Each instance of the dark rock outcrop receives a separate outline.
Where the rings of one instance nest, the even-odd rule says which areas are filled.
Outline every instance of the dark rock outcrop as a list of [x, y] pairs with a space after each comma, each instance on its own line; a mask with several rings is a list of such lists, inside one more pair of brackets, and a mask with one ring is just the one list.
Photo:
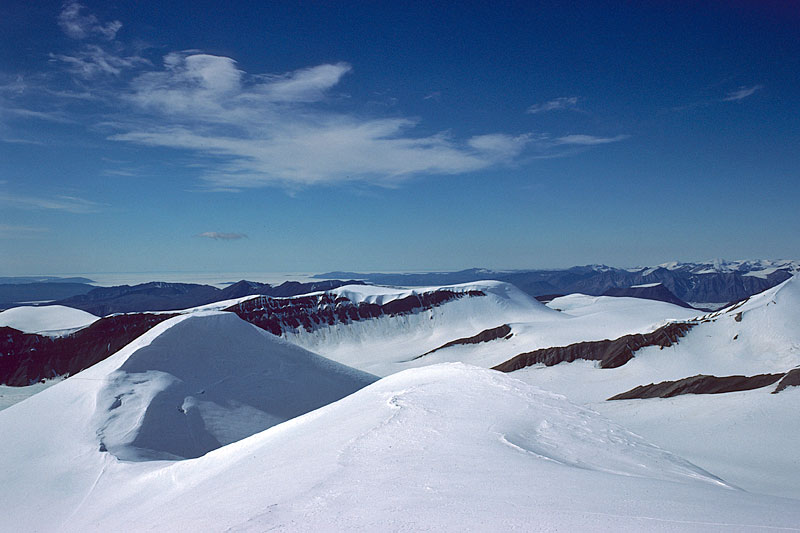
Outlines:
[[789, 387], [794, 386], [800, 386], [800, 368], [795, 368], [784, 375], [784, 376], [778, 384], [776, 388], [773, 392], [773, 394], [779, 393]]
[[543, 364], [550, 366], [564, 362], [570, 362], [581, 359], [583, 360], [600, 361], [600, 368], [615, 368], [623, 365], [633, 358], [636, 351], [648, 346], [668, 347], [673, 345], [691, 329], [695, 324], [689, 323], [671, 323], [650, 333], [627, 335], [614, 340], [589, 341], [572, 344], [567, 346], [546, 348], [520, 354], [505, 362], [492, 368], [504, 372], [512, 372], [536, 364]]
[[320, 294], [285, 298], [277, 298], [262, 296], [235, 305], [225, 310], [235, 313], [241, 318], [279, 336], [285, 331], [304, 329], [309, 332], [317, 327], [352, 322], [384, 316], [396, 316], [427, 310], [458, 298], [485, 296], [483, 292], [478, 290], [456, 291], [443, 289], [408, 296], [390, 301], [382, 305], [368, 302], [354, 302], [345, 297], [326, 292]]
[[513, 335], [510, 326], [506, 324], [497, 327], [484, 330], [473, 336], [454, 340], [416, 357], [410, 360], [416, 360], [440, 350], [457, 345], [477, 344], [491, 341], [499, 339], [505, 339], [509, 338]]
[[99, 320], [87, 327], [64, 337], [51, 337], [24, 333], [12, 328], [0, 327], [0, 383], [12, 386], [25, 386], [43, 379], [74, 374], [91, 366], [111, 355], [157, 324], [176, 315], [168, 314], [135, 314], [107, 317]]
[[785, 374], [762, 374], [753, 376], [738, 375], [721, 377], [710, 375], [698, 375], [675, 381], [666, 381], [655, 384], [643, 385], [609, 398], [609, 400], [618, 400], [656, 398], [668, 398], [685, 394], [716, 394], [756, 389], [768, 386], [780, 380]]

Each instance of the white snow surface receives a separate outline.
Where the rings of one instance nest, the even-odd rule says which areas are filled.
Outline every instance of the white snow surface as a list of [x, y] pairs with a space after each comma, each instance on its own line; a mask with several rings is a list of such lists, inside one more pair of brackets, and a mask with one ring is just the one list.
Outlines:
[[100, 318], [82, 310], [59, 305], [49, 306], [25, 306], [13, 308], [0, 312], [0, 327], [4, 326], [13, 328], [26, 333], [35, 333], [48, 335], [56, 335], [86, 327]]
[[98, 417], [88, 416], [98, 408], [97, 381], [71, 378], [0, 414], [4, 437], [0, 442], [0, 494], [5, 508], [2, 528], [11, 531], [31, 529], [71, 531], [218, 530], [246, 531], [437, 530], [508, 530], [729, 531], [795, 527], [800, 521], [800, 508], [796, 501], [745, 493], [675, 455], [654, 446], [594, 412], [501, 373], [460, 364], [448, 364], [402, 372], [379, 381], [339, 401], [192, 460], [129, 462], [97, 449]]
[[741, 260], [729, 261], [722, 259], [714, 259], [709, 261], [697, 262], [685, 262], [673, 261], [649, 267], [637, 267], [626, 269], [633, 272], [645, 270], [644, 274], [648, 275], [660, 268], [671, 270], [682, 270], [697, 274], [743, 272], [745, 276], [752, 276], [766, 279], [768, 275], [778, 270], [785, 270], [792, 274], [800, 273], [800, 261], [796, 260]]
[[374, 381], [374, 376], [335, 363], [290, 344], [240, 319], [235, 314], [207, 312], [175, 317], [158, 325], [109, 358], [20, 404], [44, 402], [53, 397], [68, 405], [77, 397], [91, 397], [93, 409], [81, 415], [91, 419], [91, 435], [96, 447], [105, 449], [124, 460], [172, 459], [194, 457], [330, 403]]
[[[607, 402], [608, 397], [639, 385], [703, 374], [726, 375], [784, 372], [800, 364], [800, 280], [793, 278], [738, 305], [705, 315], [666, 303], [639, 299], [568, 295], [543, 305], [506, 283], [463, 284], [488, 295], [451, 300], [429, 311], [342, 324], [288, 337], [292, 342], [317, 349], [330, 358], [389, 377], [371, 384], [372, 376], [327, 360], [247, 324], [233, 314], [198, 310], [163, 322], [112, 357], [0, 413], [0, 498], [6, 510], [0, 530], [121, 531], [159, 530], [304, 531], [359, 530], [800, 531], [800, 464], [798, 459], [800, 387], [770, 395], [774, 387], [737, 393]], [[641, 349], [630, 362], [616, 369], [601, 369], [589, 361], [530, 367], [507, 375], [449, 360], [491, 366], [524, 351], [653, 330], [673, 320], [702, 320], [673, 347]], [[384, 302], [428, 289], [396, 289], [355, 286], [336, 290], [355, 301]], [[508, 323], [513, 337], [476, 344], [453, 346], [413, 359], [445, 343]], [[310, 396], [320, 403], [297, 407]]]
[[516, 371], [512, 375], [527, 382], [564, 395], [575, 401], [600, 411], [640, 434], [694, 461], [699, 465], [747, 490], [800, 499], [800, 484], [796, 475], [800, 468], [800, 460], [794, 451], [800, 438], [800, 425], [796, 424], [797, 410], [800, 405], [800, 390], [789, 389], [776, 395], [770, 394], [775, 385], [763, 389], [718, 395], [690, 395], [673, 398], [605, 402], [607, 398], [638, 386], [703, 374], [721, 376], [786, 372], [800, 365], [800, 279], [796, 276], [736, 306], [706, 315], [707, 321], [696, 326], [676, 344], [668, 348], [648, 347], [637, 352], [632, 360], [617, 369], [598, 369], [593, 362], [579, 361], [547, 367], [539, 365]]
[[[310, 333], [302, 329], [284, 334], [287, 340], [338, 362], [381, 376], [389, 375], [401, 370], [443, 362], [462, 362], [488, 367], [501, 363], [520, 353], [544, 347], [565, 345], [586, 340], [612, 339], [630, 333], [651, 331], [672, 320], [694, 319], [698, 312], [667, 303], [633, 298], [599, 297], [573, 295], [555, 299], [546, 306], [508, 283], [492, 281], [429, 288], [400, 289], [372, 286], [348, 286], [332, 291], [355, 302], [366, 301], [382, 303], [411, 294], [441, 289], [456, 291], [479, 290], [487, 295], [458, 298], [425, 311], [398, 316], [389, 316], [319, 327]], [[481, 332], [507, 323], [513, 331], [511, 338], [476, 344], [453, 346], [419, 357], [454, 340], [473, 336]]]

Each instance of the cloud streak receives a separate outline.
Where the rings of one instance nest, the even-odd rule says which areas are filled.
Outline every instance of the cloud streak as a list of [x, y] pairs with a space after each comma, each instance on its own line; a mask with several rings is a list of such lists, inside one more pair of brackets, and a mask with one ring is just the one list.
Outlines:
[[0, 204], [25, 209], [36, 209], [60, 211], [78, 214], [84, 214], [97, 212], [101, 210], [103, 206], [95, 202], [72, 196], [40, 197], [0, 193]]
[[742, 86], [735, 90], [728, 93], [722, 100], [728, 102], [735, 101], [740, 101], [752, 95], [759, 90], [763, 88], [763, 85], [758, 84], [750, 87]]
[[149, 64], [149, 61], [138, 56], [126, 56], [108, 51], [98, 45], [87, 44], [80, 50], [75, 52], [71, 55], [63, 54], [50, 54], [51, 59], [64, 63], [69, 71], [82, 78], [88, 79], [103, 75], [109, 75], [118, 76], [124, 71]]
[[574, 145], [589, 146], [613, 143], [621, 141], [630, 137], [627, 135], [619, 135], [612, 137], [602, 137], [580, 134], [573, 134], [560, 137], [555, 139], [554, 142], [561, 145]]
[[86, 6], [73, 1], [65, 3], [61, 12], [58, 18], [59, 25], [66, 35], [74, 39], [85, 39], [91, 36], [96, 36], [109, 41], [114, 39], [117, 33], [122, 26], [122, 22], [114, 21], [102, 24], [95, 15], [82, 13]]
[[575, 109], [578, 102], [578, 97], [559, 97], [544, 103], [531, 105], [525, 112], [529, 114], [536, 114], [545, 112]]
[[0, 238], [29, 238], [38, 236], [49, 231], [47, 228], [37, 227], [0, 224]]
[[237, 240], [247, 238], [247, 235], [239, 233], [212, 232], [211, 232], [204, 232], [200, 234], [199, 233], [198, 237], [210, 239], [215, 240], [222, 240], [226, 241]]

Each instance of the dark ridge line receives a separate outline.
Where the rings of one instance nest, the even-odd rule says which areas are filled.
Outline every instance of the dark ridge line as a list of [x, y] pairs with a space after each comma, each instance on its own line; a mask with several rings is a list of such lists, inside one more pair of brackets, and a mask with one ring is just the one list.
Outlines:
[[594, 361], [600, 361], [600, 368], [615, 368], [623, 365], [633, 358], [636, 351], [648, 346], [658, 346], [662, 348], [672, 346], [692, 328], [696, 325], [695, 323], [678, 322], [665, 325], [650, 333], [627, 335], [614, 340], [588, 341], [571, 344], [567, 346], [545, 348], [520, 354], [492, 368], [502, 372], [511, 372], [540, 363], [551, 366], [564, 362], [572, 362], [579, 359]]
[[49, 337], [36, 334], [30, 334], [8, 327], [0, 327], [0, 384], [11, 386], [26, 386], [44, 379], [75, 374], [109, 357], [157, 324], [177, 315], [142, 313], [138, 314], [117, 315], [99, 319], [92, 324], [73, 333], [62, 337]]
[[791, 370], [785, 374], [783, 378], [778, 384], [776, 388], [771, 394], [776, 394], [784, 390], [789, 387], [794, 386], [800, 386], [800, 367]]
[[465, 297], [487, 296], [484, 292], [479, 290], [471, 290], [458, 292], [444, 289], [399, 298], [382, 305], [367, 302], [355, 303], [347, 298], [326, 292], [321, 294], [284, 298], [275, 298], [262, 296], [233, 305], [225, 310], [235, 313], [241, 318], [277, 336], [281, 336], [285, 331], [304, 329], [309, 332], [317, 327], [334, 325], [338, 323], [347, 323], [384, 316], [401, 316], [437, 307], [447, 302]]
[[717, 394], [758, 389], [774, 384], [787, 374], [762, 374], [751, 376], [736, 375], [720, 377], [702, 374], [673, 381], [666, 381], [655, 384], [642, 385], [609, 398], [608, 401], [619, 400], [658, 398], [668, 398], [688, 394]]
[[496, 340], [501, 338], [506, 339], [510, 338], [513, 334], [509, 325], [505, 324], [497, 327], [484, 330], [474, 336], [456, 339], [411, 359], [405, 362], [414, 361], [440, 350], [453, 346], [458, 345], [477, 344]]

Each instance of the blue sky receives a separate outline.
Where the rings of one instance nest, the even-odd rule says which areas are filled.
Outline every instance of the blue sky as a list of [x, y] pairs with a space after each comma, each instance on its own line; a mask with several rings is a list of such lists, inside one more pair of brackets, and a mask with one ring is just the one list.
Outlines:
[[280, 2], [28, 2], [5, 0], [0, 6], [0, 275], [145, 271], [299, 271], [557, 267], [591, 263], [633, 266], [676, 260], [798, 257], [800, 218], [800, 4], [785, 2], [516, 2], [512, 3]]

